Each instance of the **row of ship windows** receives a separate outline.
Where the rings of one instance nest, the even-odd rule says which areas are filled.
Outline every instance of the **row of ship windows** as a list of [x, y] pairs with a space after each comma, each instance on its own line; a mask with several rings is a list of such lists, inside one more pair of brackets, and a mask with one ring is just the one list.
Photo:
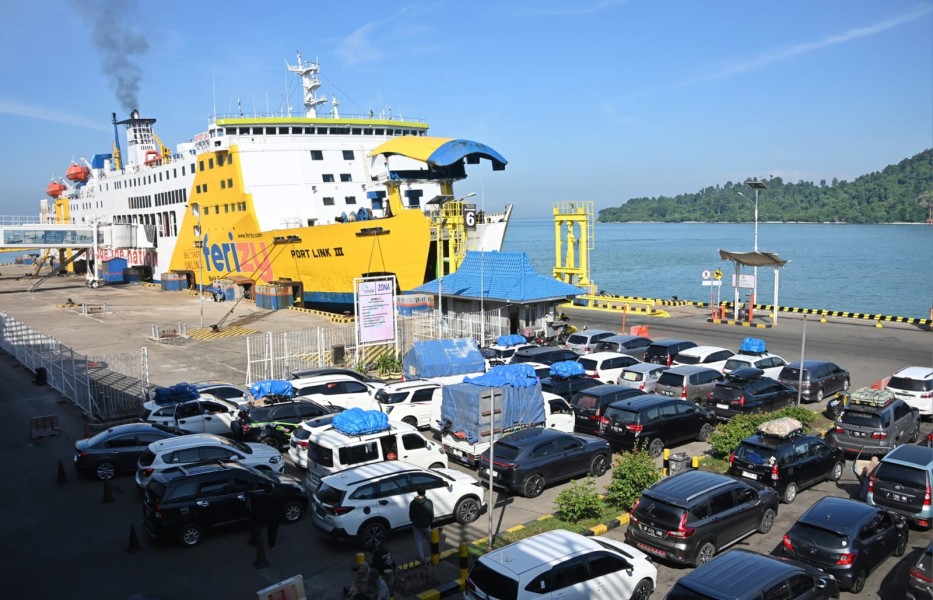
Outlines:
[[113, 217], [113, 223], [153, 225], [156, 226], [159, 237], [177, 237], [177, 227], [176, 214], [173, 212], [161, 212], [161, 213], [134, 215], [117, 215]]
[[[246, 202], [237, 202], [235, 203], [231, 203], [214, 205], [214, 214], [218, 215], [222, 212], [225, 213], [247, 211], [247, 206]], [[211, 206], [204, 206], [204, 215], [209, 215], [211, 212]]]
[[[216, 155], [217, 161], [217, 166], [222, 167], [225, 165], [233, 165], [233, 156], [226, 153], [219, 153]], [[199, 170], [203, 172], [207, 169], [213, 169], [215, 165], [214, 157], [211, 157], [206, 160], [200, 160], [198, 164]], [[192, 172], [194, 172], [194, 165], [192, 165]]]
[[[221, 189], [233, 189], [233, 178], [229, 178], [220, 182]], [[196, 193], [199, 194], [208, 192], [208, 183], [196, 185]]]
[[137, 196], [128, 198], [128, 207], [131, 209], [141, 209], [153, 207], [153, 198], [155, 202], [155, 206], [162, 206], [187, 202], [187, 193], [185, 189], [178, 189], [165, 192], [161, 192], [154, 195]]
[[[125, 187], [137, 187], [151, 184], [178, 177], [179, 168], [172, 168], [171, 173], [167, 170], [140, 177], [135, 177], [131, 178], [126, 181], [113, 181], [113, 190], [119, 190]], [[181, 166], [181, 175], [183, 178], [186, 174], [186, 165]], [[190, 173], [195, 173], [195, 165], [193, 162], [190, 166]], [[110, 184], [109, 182], [104, 185], [105, 190], [110, 190]]]
[[227, 127], [224, 131], [226, 135], [295, 135], [365, 135], [388, 136], [426, 136], [425, 130], [384, 128], [318, 127], [293, 127], [283, 126], [281, 127]]

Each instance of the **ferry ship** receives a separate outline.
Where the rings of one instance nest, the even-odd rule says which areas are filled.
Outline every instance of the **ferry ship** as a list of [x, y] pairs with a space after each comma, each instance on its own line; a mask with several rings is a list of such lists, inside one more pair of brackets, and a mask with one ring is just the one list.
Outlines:
[[[340, 312], [352, 310], [354, 277], [395, 274], [400, 291], [407, 291], [456, 269], [467, 250], [501, 250], [512, 208], [485, 214], [466, 198], [456, 198], [452, 185], [466, 177], [466, 167], [488, 159], [494, 170], [502, 170], [508, 162], [490, 146], [468, 140], [432, 137], [424, 120], [381, 114], [341, 116], [338, 99], [320, 96], [319, 63], [303, 61], [299, 52], [297, 64], [286, 67], [301, 79], [305, 114], [214, 115], [205, 130], [171, 151], [156, 135], [153, 118], [142, 117], [137, 109], [124, 121], [113, 115], [114, 147], [68, 167], [65, 178], [51, 182], [45, 192], [55, 201], [43, 201], [41, 219], [47, 223], [136, 225], [135, 248], [95, 250], [97, 262], [121, 256], [132, 266], [144, 266], [158, 282], [164, 273], [183, 274], [191, 288], [207, 288], [217, 281], [234, 282], [248, 294], [255, 285], [277, 284], [291, 287], [294, 305]], [[125, 128], [125, 152], [120, 145], [119, 127]]]

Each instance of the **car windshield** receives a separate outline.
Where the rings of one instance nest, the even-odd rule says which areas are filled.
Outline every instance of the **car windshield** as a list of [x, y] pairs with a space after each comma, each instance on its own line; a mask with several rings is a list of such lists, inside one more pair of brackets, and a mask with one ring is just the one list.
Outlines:
[[502, 600], [517, 600], [518, 596], [518, 582], [506, 575], [494, 570], [486, 565], [483, 560], [476, 562], [468, 577], [469, 581], [488, 596], [493, 595]]
[[742, 360], [736, 359], [728, 359], [724, 366], [724, 371], [731, 371], [740, 369], [744, 368], [748, 368], [753, 366], [750, 362]]
[[220, 444], [231, 446], [237, 449], [246, 454], [253, 454], [253, 449], [249, 445], [239, 441], [233, 440], [228, 439], [230, 438], [219, 438], [218, 441]]
[[[493, 457], [495, 461], [510, 461], [517, 458], [521, 450], [520, 448], [503, 442], [498, 442], [494, 444], [493, 453]], [[488, 451], [483, 454], [488, 460]]]
[[638, 413], [611, 406], [607, 410], [605, 416], [612, 422], [622, 424], [637, 423], [638, 419]]
[[756, 465], [770, 464], [772, 458], [776, 460], [776, 453], [774, 450], [764, 447], [746, 443], [742, 443], [733, 451], [736, 458], [744, 460]]
[[408, 397], [409, 393], [405, 391], [390, 393], [383, 389], [379, 389], [375, 395], [375, 399], [382, 404], [390, 404], [401, 403]]
[[255, 407], [247, 411], [243, 411], [240, 415], [249, 421], [254, 422], [263, 422], [268, 421], [273, 407]]
[[339, 506], [341, 503], [345, 495], [344, 491], [337, 489], [325, 483], [324, 482], [315, 495], [322, 503], [333, 506]]
[[[800, 369], [792, 367], [784, 367], [781, 372], [779, 376], [780, 379], [788, 380], [793, 381], [800, 381]], [[803, 375], [803, 381], [809, 381], [809, 372], [806, 370], [804, 370]]]
[[334, 466], [333, 461], [333, 454], [332, 449], [324, 447], [314, 442], [309, 441], [307, 451], [307, 458], [309, 462], [312, 462], [324, 467], [331, 468]]
[[597, 397], [590, 395], [585, 394], [581, 394], [573, 398], [573, 405], [578, 408], [585, 409], [593, 409], [597, 407], [599, 402]]
[[683, 385], [684, 379], [684, 375], [667, 371], [662, 373], [658, 380], [658, 385], [663, 386], [679, 387]]
[[675, 357], [675, 359], [678, 363], [686, 365], [691, 365], [700, 364], [703, 358], [693, 355], [688, 355], [680, 354]]
[[679, 524], [684, 514], [684, 508], [664, 502], [643, 494], [638, 504], [637, 511], [638, 515], [644, 517], [649, 517], [657, 523], [669, 525], [674, 529]]
[[881, 462], [878, 466], [874, 474], [876, 478], [888, 482], [914, 488], [925, 488], [927, 484], [926, 480], [927, 475], [923, 468], [914, 468], [894, 463], [885, 462]]
[[643, 374], [638, 372], [625, 370], [622, 374], [621, 377], [622, 380], [635, 382], [643, 380]]
[[876, 413], [849, 409], [842, 412], [840, 420], [844, 424], [878, 428], [882, 427], [882, 420], [880, 415]]
[[584, 345], [588, 342], [588, 337], [583, 335], [575, 334], [569, 337], [566, 344], [580, 345]]
[[933, 379], [922, 380], [893, 376], [888, 383], [888, 389], [905, 390], [903, 391], [920, 392], [929, 391], [933, 390]]
[[822, 527], [817, 526], [807, 523], [799, 522], [793, 526], [789, 534], [792, 539], [797, 539], [810, 542], [818, 546], [829, 548], [844, 548], [848, 546], [848, 541], [847, 536], [838, 532]]
[[590, 371], [594, 371], [598, 369], [598, 364], [595, 360], [588, 358], [581, 358], [576, 361], [581, 364], [585, 370]]
[[666, 600], [715, 600], [714, 597], [708, 596], [700, 593], [688, 588], [683, 582], [678, 581], [671, 589], [664, 598]]

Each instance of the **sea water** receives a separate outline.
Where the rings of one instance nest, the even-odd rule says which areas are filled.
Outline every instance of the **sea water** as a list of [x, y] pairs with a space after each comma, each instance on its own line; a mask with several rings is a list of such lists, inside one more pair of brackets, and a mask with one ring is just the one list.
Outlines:
[[[933, 225], [855, 225], [758, 223], [758, 250], [776, 254], [788, 263], [780, 270], [778, 305], [910, 317], [929, 318], [933, 299]], [[595, 240], [590, 255], [590, 275], [597, 288], [608, 293], [642, 297], [683, 299], [709, 302], [719, 292], [723, 301], [735, 299], [731, 276], [736, 272], [733, 263], [720, 257], [719, 249], [746, 253], [754, 249], [754, 224], [650, 223], [597, 223], [594, 227]], [[510, 222], [503, 251], [525, 251], [539, 274], [550, 276], [555, 263], [554, 224], [552, 218], [514, 219]], [[758, 304], [773, 304], [775, 284], [774, 268], [758, 268]], [[704, 270], [723, 270], [722, 288], [702, 285]], [[748, 290], [741, 290], [740, 300], [745, 301]], [[751, 275], [752, 269], [744, 266], [741, 273]], [[566, 254], [566, 243], [562, 242], [562, 254]]]

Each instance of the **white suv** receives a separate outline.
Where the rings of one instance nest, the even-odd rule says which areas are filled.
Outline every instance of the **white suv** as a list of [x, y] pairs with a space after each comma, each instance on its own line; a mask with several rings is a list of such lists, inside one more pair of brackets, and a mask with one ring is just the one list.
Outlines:
[[151, 443], [138, 460], [135, 481], [138, 487], [145, 488], [154, 473], [175, 466], [209, 460], [222, 460], [233, 461], [262, 470], [284, 473], [285, 462], [280, 452], [276, 449], [261, 443], [245, 443], [210, 434], [193, 434], [161, 440]]
[[756, 354], [745, 354], [739, 353], [728, 359], [722, 369], [723, 374], [728, 374], [736, 370], [746, 368], [755, 368], [760, 369], [764, 372], [764, 376], [777, 380], [784, 366], [788, 364], [786, 360], [777, 355], [768, 353]]
[[296, 396], [313, 400], [323, 405], [331, 405], [347, 409], [356, 407], [365, 410], [381, 410], [379, 404], [374, 400], [373, 395], [382, 385], [362, 382], [349, 375], [336, 374], [316, 376], [291, 380]]
[[581, 356], [577, 360], [583, 367], [587, 376], [598, 380], [603, 383], [612, 384], [618, 380], [625, 368], [641, 362], [639, 360], [629, 355], [613, 352], [600, 351]]
[[439, 394], [442, 387], [439, 383], [426, 380], [414, 380], [388, 384], [383, 388], [376, 391], [375, 398], [381, 405], [382, 410], [393, 420], [403, 422], [417, 428], [425, 428], [429, 426], [431, 414], [431, 402], [435, 393]]
[[493, 551], [479, 558], [470, 572], [465, 585], [464, 598], [470, 600], [490, 600], [498, 598], [521, 600], [552, 598], [583, 599], [593, 598], [634, 599], [647, 599], [656, 586], [657, 569], [643, 552], [622, 542], [601, 537], [586, 537], [566, 530], [558, 529], [534, 536]]
[[913, 408], [918, 408], [921, 416], [928, 416], [933, 415], [933, 368], [914, 366], [909, 366], [895, 372], [886, 385], [886, 389], [894, 393], [896, 397], [900, 398]]
[[229, 434], [240, 408], [237, 404], [208, 395], [202, 395], [197, 399], [162, 406], [158, 405], [151, 406], [149, 401], [145, 404], [143, 420], [153, 423], [157, 423], [181, 429], [193, 433]]
[[682, 351], [673, 358], [672, 367], [688, 365], [695, 366], [700, 366], [712, 369], [722, 372], [726, 362], [736, 354], [734, 352], [725, 348], [712, 346], [696, 346]]
[[309, 439], [312, 434], [332, 425], [332, 420], [335, 414], [329, 414], [302, 421], [290, 435], [289, 442], [288, 455], [296, 466], [302, 469], [307, 469], [307, 452], [309, 444]]
[[336, 538], [355, 538], [362, 548], [371, 551], [384, 541], [390, 532], [411, 526], [409, 507], [417, 489], [423, 487], [434, 508], [435, 522], [452, 518], [460, 524], [470, 524], [478, 518], [484, 507], [484, 492], [479, 481], [469, 475], [454, 470], [443, 468], [428, 470], [400, 461], [387, 461], [346, 470], [324, 478], [321, 486], [312, 496], [312, 522], [318, 529]]

